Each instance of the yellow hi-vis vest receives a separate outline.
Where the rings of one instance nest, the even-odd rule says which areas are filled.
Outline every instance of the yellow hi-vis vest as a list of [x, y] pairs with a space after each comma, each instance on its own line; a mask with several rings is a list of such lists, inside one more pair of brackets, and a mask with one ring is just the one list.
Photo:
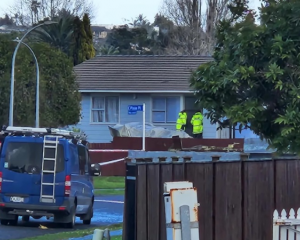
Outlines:
[[186, 125], [187, 118], [187, 114], [185, 112], [181, 113], [181, 111], [178, 116], [178, 118], [176, 124], [176, 130], [180, 130], [182, 129], [182, 125]]
[[191, 124], [193, 125], [193, 134], [199, 134], [203, 132], [203, 116], [200, 112], [196, 112], [193, 116], [191, 120]]

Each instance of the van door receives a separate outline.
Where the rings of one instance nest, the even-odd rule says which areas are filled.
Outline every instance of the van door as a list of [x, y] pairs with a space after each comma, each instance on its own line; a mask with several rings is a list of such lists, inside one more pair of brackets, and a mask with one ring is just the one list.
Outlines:
[[[0, 168], [3, 176], [2, 191], [5, 202], [16, 202], [30, 204], [36, 204], [49, 205], [49, 203], [40, 203], [41, 181], [41, 176], [43, 152], [43, 138], [31, 137], [7, 137], [4, 142], [1, 153]], [[56, 170], [56, 178], [55, 195], [57, 198], [56, 205], [59, 205], [63, 203], [65, 174], [64, 175], [65, 162], [64, 149], [62, 143], [59, 143]], [[44, 182], [53, 182], [53, 174], [44, 174]], [[52, 186], [45, 186], [49, 189], [45, 189], [44, 193], [52, 195]], [[45, 155], [51, 155], [54, 153], [45, 153]], [[45, 165], [44, 169], [47, 169], [47, 165]], [[50, 151], [54, 149], [47, 149]]]
[[71, 176], [71, 192], [72, 196], [76, 196], [77, 200], [77, 208], [76, 210], [77, 214], [81, 214], [84, 210], [84, 198], [83, 200], [84, 185], [82, 181], [82, 177], [80, 171], [80, 164], [78, 152], [77, 145], [71, 144], [70, 142], [69, 146], [70, 156], [70, 165], [69, 165]]
[[82, 196], [83, 198], [84, 211], [87, 210], [90, 204], [91, 200], [89, 192], [90, 191], [89, 180], [89, 175], [88, 156], [86, 147], [82, 145], [77, 145], [78, 149], [80, 170], [80, 174], [81, 178], [80, 180], [82, 184], [83, 188]]

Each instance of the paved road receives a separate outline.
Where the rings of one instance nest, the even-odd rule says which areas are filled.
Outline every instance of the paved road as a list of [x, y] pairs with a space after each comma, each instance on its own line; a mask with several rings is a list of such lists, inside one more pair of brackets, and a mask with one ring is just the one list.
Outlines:
[[[94, 216], [91, 225], [87, 226], [83, 225], [79, 218], [77, 218], [75, 229], [83, 229], [92, 227], [97, 226], [103, 226], [111, 224], [119, 223], [123, 221], [123, 206], [124, 196], [104, 196], [102, 197], [98, 197], [95, 199]], [[28, 237], [32, 237], [40, 235], [62, 232], [72, 231], [53, 224], [52, 220], [46, 220], [45, 218], [37, 220], [30, 218], [30, 222], [24, 224], [20, 218], [18, 226], [4, 226], [0, 225], [0, 240], [7, 240], [18, 239]], [[39, 226], [41, 224], [44, 226], [48, 227], [48, 229], [40, 229]]]

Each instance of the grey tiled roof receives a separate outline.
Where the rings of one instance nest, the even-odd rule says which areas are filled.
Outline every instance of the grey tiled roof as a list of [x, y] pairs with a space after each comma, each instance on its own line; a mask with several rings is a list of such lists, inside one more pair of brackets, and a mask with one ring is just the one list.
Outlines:
[[79, 84], [79, 90], [91, 92], [96, 90], [97, 91], [136, 92], [175, 91], [189, 91], [189, 80], [191, 71], [196, 69], [201, 64], [212, 60], [212, 57], [198, 56], [182, 56], [178, 55], [174, 56], [156, 55], [108, 55], [106, 56], [97, 56], [74, 67], [74, 70], [77, 76], [77, 80]]

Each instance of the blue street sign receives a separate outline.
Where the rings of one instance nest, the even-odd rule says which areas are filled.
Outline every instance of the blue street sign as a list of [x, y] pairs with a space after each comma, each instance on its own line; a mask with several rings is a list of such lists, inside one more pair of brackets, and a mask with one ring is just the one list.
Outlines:
[[128, 105], [128, 114], [130, 115], [134, 115], [138, 112], [136, 111], [143, 111], [143, 105]]
[[128, 115], [136, 115], [138, 113], [135, 111], [128, 111]]

